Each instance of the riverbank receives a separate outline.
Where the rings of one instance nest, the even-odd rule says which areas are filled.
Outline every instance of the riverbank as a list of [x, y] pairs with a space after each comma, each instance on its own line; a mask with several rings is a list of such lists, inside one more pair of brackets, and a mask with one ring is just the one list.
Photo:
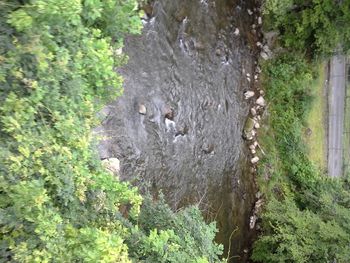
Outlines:
[[328, 101], [327, 98], [327, 80], [328, 70], [327, 63], [322, 62], [316, 67], [317, 75], [316, 79], [312, 82], [310, 90], [312, 99], [310, 110], [306, 118], [306, 124], [303, 130], [303, 138], [305, 142], [308, 147], [308, 156], [315, 166], [322, 170], [327, 169], [327, 133], [328, 127], [327, 123], [328, 119], [327, 117], [328, 113], [327, 106]]

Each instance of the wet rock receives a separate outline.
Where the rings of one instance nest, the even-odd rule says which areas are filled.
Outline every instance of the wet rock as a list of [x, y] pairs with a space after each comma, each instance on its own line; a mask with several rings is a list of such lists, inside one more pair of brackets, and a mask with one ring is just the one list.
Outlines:
[[115, 175], [119, 173], [120, 169], [120, 162], [118, 158], [110, 158], [102, 160], [102, 164], [110, 173], [115, 174]]
[[203, 152], [207, 154], [212, 153], [214, 149], [214, 145], [213, 144], [209, 144], [205, 143], [202, 147]]
[[195, 48], [198, 50], [204, 50], [205, 48], [204, 44], [202, 42], [196, 41], [194, 44]]
[[262, 107], [265, 107], [266, 103], [264, 98], [262, 96], [258, 96], [260, 97], [256, 100], [256, 104]]
[[248, 99], [254, 96], [255, 95], [254, 91], [246, 91], [244, 94], [245, 99]]
[[140, 104], [139, 107], [139, 108], [138, 112], [143, 115], [145, 115], [147, 112], [147, 110], [144, 104]]
[[174, 118], [174, 110], [168, 105], [166, 105], [162, 110], [163, 115], [166, 119], [173, 120]]
[[175, 15], [175, 20], [178, 22], [182, 22], [186, 17], [186, 10], [183, 8], [182, 8], [176, 12]]

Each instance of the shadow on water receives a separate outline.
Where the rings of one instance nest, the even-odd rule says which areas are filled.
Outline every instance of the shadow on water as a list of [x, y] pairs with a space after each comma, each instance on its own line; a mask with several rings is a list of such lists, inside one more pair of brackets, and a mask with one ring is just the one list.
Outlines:
[[[255, 7], [249, 1], [209, 0], [160, 0], [147, 7], [148, 16], [144, 18], [144, 29], [142, 35], [127, 37], [124, 50], [129, 57], [129, 62], [120, 71], [124, 78], [124, 94], [114, 102], [107, 106], [103, 111], [107, 116], [99, 130], [105, 134], [107, 139], [100, 142], [99, 149], [101, 158], [118, 157], [121, 162], [121, 178], [138, 185], [141, 190], [150, 189], [154, 191], [162, 190], [173, 209], [198, 202], [208, 220], [217, 220], [220, 231], [216, 239], [225, 245], [227, 254], [230, 235], [237, 228], [232, 236], [230, 249], [233, 262], [244, 262], [243, 258], [238, 257], [249, 244], [250, 235], [249, 226], [249, 218], [255, 199], [253, 177], [247, 170], [245, 146], [241, 134], [250, 104], [243, 99], [243, 93], [250, 85], [245, 76], [245, 72], [252, 74], [256, 55], [254, 49], [249, 46], [256, 37], [250, 32], [254, 17], [247, 13], [247, 9]], [[241, 32], [238, 36], [236, 28]]]

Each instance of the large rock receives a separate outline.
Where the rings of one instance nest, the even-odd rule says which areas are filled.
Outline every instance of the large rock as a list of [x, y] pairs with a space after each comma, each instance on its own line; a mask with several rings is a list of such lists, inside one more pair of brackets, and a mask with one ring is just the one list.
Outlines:
[[117, 175], [119, 173], [120, 169], [120, 162], [118, 158], [110, 158], [102, 160], [102, 164], [107, 170], [113, 174]]
[[255, 135], [254, 128], [255, 121], [251, 118], [247, 118], [247, 119], [244, 126], [243, 133], [243, 137], [246, 139], [251, 140], [254, 135]]

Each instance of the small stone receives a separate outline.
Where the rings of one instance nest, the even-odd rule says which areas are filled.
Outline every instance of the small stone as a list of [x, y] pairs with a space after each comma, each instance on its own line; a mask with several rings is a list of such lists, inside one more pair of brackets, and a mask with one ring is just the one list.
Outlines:
[[256, 141], [254, 141], [253, 144], [256, 148], [258, 146], [258, 142]]
[[245, 99], [248, 99], [254, 96], [255, 95], [254, 91], [247, 91], [244, 93]]
[[251, 151], [251, 154], [255, 154], [256, 152], [255, 148], [254, 150], [253, 148]]
[[268, 54], [266, 52], [262, 51], [260, 54], [260, 55], [264, 60], [268, 60], [269, 58]]
[[253, 14], [253, 10], [252, 12], [249, 8], [247, 11], [249, 15], [252, 15]]
[[146, 107], [144, 106], [146, 105], [140, 104], [139, 107], [139, 111], [138, 112], [143, 115], [145, 115], [147, 111]]
[[240, 32], [238, 28], [236, 28], [234, 32], [234, 35], [238, 36]]
[[253, 116], [257, 115], [255, 114], [257, 113], [255, 108], [254, 107], [250, 109], [250, 111], [252, 115]]
[[250, 77], [250, 74], [248, 73], [247, 72], [246, 77]]
[[247, 78], [247, 81], [250, 82], [251, 82], [251, 80], [248, 76]]
[[256, 104], [262, 107], [264, 107], [266, 104], [265, 99], [261, 96], [256, 100]]
[[252, 24], [252, 28], [255, 29], [256, 27], [256, 25], [254, 24]]
[[252, 158], [251, 161], [252, 164], [256, 164], [259, 160], [259, 157], [256, 156]]
[[258, 24], [261, 25], [262, 23], [262, 17], [259, 16], [258, 19]]
[[263, 90], [261, 90], [258, 92], [262, 95], [266, 94], [265, 93]]
[[256, 44], [257, 47], [262, 47], [262, 43], [258, 41]]
[[257, 80], [258, 79], [258, 75], [254, 75], [254, 79]]
[[220, 56], [221, 54], [221, 50], [219, 49], [218, 48], [215, 52], [217, 56]]
[[250, 229], [252, 229], [256, 226], [255, 225], [257, 219], [257, 217], [258, 216], [254, 215], [250, 217]]
[[259, 129], [260, 127], [260, 125], [257, 121], [254, 126], [254, 128]]
[[253, 144], [252, 143], [249, 147], [250, 150], [255, 150], [256, 146]]

